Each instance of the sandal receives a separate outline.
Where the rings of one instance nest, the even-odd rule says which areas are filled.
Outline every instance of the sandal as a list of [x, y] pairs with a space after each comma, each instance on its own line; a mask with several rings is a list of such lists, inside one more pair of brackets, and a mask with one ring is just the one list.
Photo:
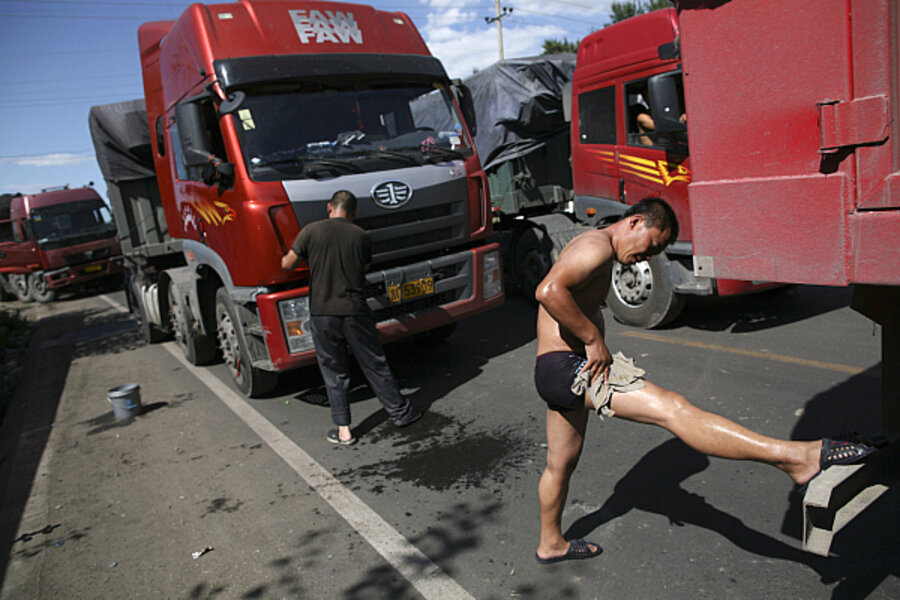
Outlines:
[[[543, 564], [550, 564], [567, 560], [576, 560], [592, 558], [602, 553], [602, 548], [593, 542], [589, 543], [582, 539], [570, 540], [569, 548], [565, 554], [558, 556], [546, 558], [542, 558], [535, 553], [535, 557], [538, 563]], [[590, 545], [596, 546], [596, 550], [592, 550]]]
[[868, 445], [846, 441], [823, 438], [820, 456], [820, 471], [828, 467], [834, 465], [843, 465], [856, 463], [875, 452], [876, 448]]
[[812, 481], [820, 475], [829, 466], [852, 464], [860, 461], [877, 451], [878, 448], [866, 444], [844, 440], [835, 440], [828, 438], [822, 438], [819, 469], [811, 479], [797, 488], [797, 492], [801, 495], [805, 495]]
[[338, 429], [333, 429], [327, 432], [326, 439], [330, 442], [335, 444], [344, 445], [352, 445], [356, 443], [357, 439], [356, 437], [352, 437], [347, 440], [340, 439]]

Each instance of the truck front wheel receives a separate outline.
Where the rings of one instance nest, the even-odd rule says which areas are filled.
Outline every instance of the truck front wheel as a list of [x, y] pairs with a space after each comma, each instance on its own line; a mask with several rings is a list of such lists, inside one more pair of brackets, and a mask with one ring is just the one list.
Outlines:
[[55, 289], [51, 288], [41, 272], [31, 273], [28, 279], [28, 284], [33, 298], [39, 302], [44, 303], [55, 301], [57, 293]]
[[614, 264], [610, 289], [606, 299], [607, 305], [618, 320], [626, 324], [649, 329], [661, 326], [674, 320], [680, 313], [684, 305], [684, 296], [675, 293], [668, 272], [665, 255], [659, 254], [649, 260], [627, 265], [619, 263]]
[[277, 373], [253, 367], [249, 357], [240, 324], [236, 316], [236, 312], [230, 297], [225, 288], [218, 288], [216, 295], [216, 306], [215, 311], [219, 344], [225, 364], [235, 384], [241, 393], [249, 397], [257, 397], [274, 389], [277, 384]]
[[33, 298], [31, 289], [29, 285], [29, 276], [24, 274], [10, 274], [8, 277], [10, 284], [17, 299], [22, 302], [31, 302]]

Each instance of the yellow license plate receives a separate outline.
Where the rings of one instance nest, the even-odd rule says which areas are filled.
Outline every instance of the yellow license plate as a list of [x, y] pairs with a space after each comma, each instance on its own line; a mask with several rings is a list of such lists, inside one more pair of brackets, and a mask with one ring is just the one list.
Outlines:
[[434, 293], [434, 278], [429, 276], [416, 280], [388, 286], [388, 294], [389, 298], [392, 303], [397, 303]]
[[90, 265], [86, 267], [85, 267], [83, 271], [85, 273], [90, 273], [94, 272], [101, 271], [104, 269], [103, 265]]

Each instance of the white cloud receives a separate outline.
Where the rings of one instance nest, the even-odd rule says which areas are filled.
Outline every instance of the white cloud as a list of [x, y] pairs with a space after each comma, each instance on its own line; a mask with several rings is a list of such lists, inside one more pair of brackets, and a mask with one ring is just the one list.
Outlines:
[[[496, 62], [499, 58], [499, 53], [496, 24], [487, 24], [483, 18], [492, 16], [495, 11], [494, 4], [486, 1], [460, 6], [458, 0], [424, 0], [423, 4], [430, 8], [429, 14], [418, 22], [421, 33], [433, 55], [440, 59], [450, 77], [465, 77]], [[588, 0], [560, 0], [552, 2], [545, 0], [501, 1], [501, 6], [513, 7], [513, 13], [502, 20], [504, 58], [532, 56], [540, 54], [545, 40], [551, 39], [576, 41], [607, 22], [611, 0], [590, 3]]]
[[[475, 71], [488, 67], [499, 59], [499, 51], [496, 30], [465, 32], [442, 29], [427, 32], [426, 42], [433, 55], [440, 59], [450, 77], [466, 78]], [[563, 36], [564, 32], [554, 25], [504, 28], [503, 37], [504, 57], [511, 58], [537, 55], [541, 53], [544, 40]]]
[[72, 166], [78, 165], [90, 161], [97, 160], [93, 154], [82, 154], [58, 152], [41, 155], [13, 157], [6, 157], [0, 158], [0, 163], [11, 164], [22, 166], [43, 167]]
[[52, 183], [44, 183], [38, 182], [36, 183], [31, 183], [19, 185], [15, 185], [9, 184], [4, 186], [5, 193], [11, 193], [32, 194], [39, 193], [44, 190], [53, 187], [58, 184]]

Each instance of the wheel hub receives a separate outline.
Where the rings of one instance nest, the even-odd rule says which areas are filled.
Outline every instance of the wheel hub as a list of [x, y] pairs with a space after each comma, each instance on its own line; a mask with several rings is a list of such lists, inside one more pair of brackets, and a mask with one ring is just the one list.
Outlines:
[[652, 272], [648, 261], [641, 261], [635, 264], [625, 265], [618, 263], [614, 266], [612, 279], [614, 292], [623, 303], [632, 306], [639, 306], [646, 302], [652, 292], [653, 282]]
[[217, 336], [224, 361], [233, 372], [237, 372], [239, 362], [239, 355], [237, 348], [236, 334], [232, 320], [225, 310], [221, 310], [218, 319]]

